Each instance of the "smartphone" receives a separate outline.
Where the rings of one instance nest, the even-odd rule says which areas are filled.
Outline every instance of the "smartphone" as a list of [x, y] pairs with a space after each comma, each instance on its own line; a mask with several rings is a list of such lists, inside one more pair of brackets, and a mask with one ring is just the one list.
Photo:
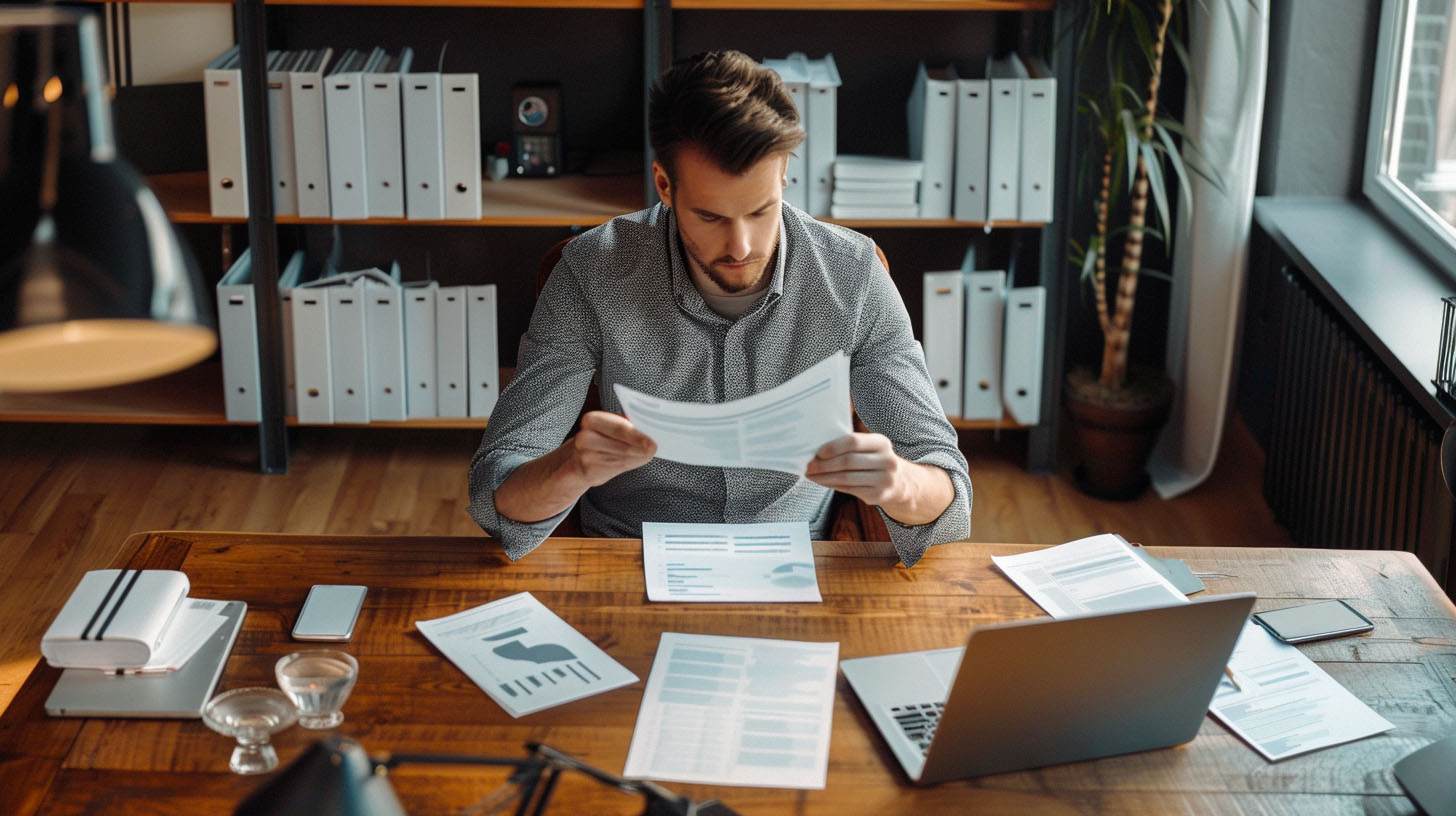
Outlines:
[[292, 632], [294, 640], [317, 641], [346, 641], [351, 638], [367, 587], [359, 585], [313, 585], [310, 590]]
[[1327, 600], [1304, 605], [1256, 613], [1251, 617], [1277, 638], [1287, 643], [1298, 643], [1370, 631], [1375, 624], [1342, 600]]

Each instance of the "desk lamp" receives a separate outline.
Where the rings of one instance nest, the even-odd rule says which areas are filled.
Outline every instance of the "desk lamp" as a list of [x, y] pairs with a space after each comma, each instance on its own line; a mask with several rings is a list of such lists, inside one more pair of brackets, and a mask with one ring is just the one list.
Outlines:
[[93, 15], [51, 7], [0, 7], [0, 392], [54, 391], [101, 387], [153, 377], [189, 366], [209, 356], [217, 346], [206, 291], [191, 255], [178, 240], [161, 205], [134, 170], [115, 154], [97, 21]]

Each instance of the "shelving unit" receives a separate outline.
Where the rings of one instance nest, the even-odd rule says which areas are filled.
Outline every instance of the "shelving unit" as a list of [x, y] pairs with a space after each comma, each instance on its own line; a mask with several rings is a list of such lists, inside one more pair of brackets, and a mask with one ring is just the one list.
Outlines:
[[[211, 216], [205, 172], [154, 174], [147, 179], [172, 221], [179, 224], [228, 225], [248, 223], [250, 243], [260, 247], [254, 258], [271, 257], [268, 268], [258, 268], [259, 285], [266, 291], [278, 273], [271, 243], [277, 226], [340, 224], [353, 227], [586, 228], [641, 208], [648, 188], [644, 174], [601, 176], [570, 175], [552, 179], [511, 179], [483, 183], [483, 218], [470, 221], [415, 221], [395, 218], [346, 221], [263, 215], [252, 220]], [[249, 72], [248, 50], [260, 52], [266, 6], [385, 7], [413, 8], [578, 11], [639, 11], [642, 18], [643, 90], [674, 56], [674, 25], [693, 14], [674, 19], [671, 12], [869, 12], [892, 15], [901, 12], [1048, 13], [1054, 31], [1061, 30], [1063, 13], [1055, 0], [902, 0], [892, 5], [871, 0], [341, 0], [165, 0], [169, 2], [231, 2], [236, 8], [239, 40], [245, 43], [244, 73]], [[165, 378], [127, 386], [66, 395], [0, 395], [0, 421], [36, 421], [224, 425], [220, 365], [212, 361]], [[1040, 244], [1035, 280], [1049, 289], [1042, 423], [1030, 429], [1011, 420], [950, 420], [958, 430], [1027, 430], [1031, 435], [1027, 466], [1043, 470], [1054, 461], [1056, 407], [1059, 403], [1060, 344], [1063, 210], [1060, 206], [1053, 224], [995, 223], [995, 230], [1022, 230]], [[987, 225], [946, 219], [825, 219], [851, 228], [869, 230], [979, 231]], [[261, 469], [272, 472], [287, 468], [287, 452], [281, 444], [283, 428], [297, 423], [276, 410], [259, 425]], [[1072, 95], [1063, 91], [1058, 112], [1058, 180], [1066, 188]], [[478, 419], [428, 419], [370, 423], [369, 427], [483, 428], [487, 420]], [[249, 144], [249, 161], [259, 190], [268, 190], [267, 162], [254, 160], [267, 145]], [[1060, 38], [1053, 64], [1070, 65], [1071, 38]], [[267, 132], [257, 113], [246, 122], [252, 133]], [[1064, 87], [1069, 87], [1064, 71], [1057, 71]], [[534, 268], [534, 259], [521, 268]]]

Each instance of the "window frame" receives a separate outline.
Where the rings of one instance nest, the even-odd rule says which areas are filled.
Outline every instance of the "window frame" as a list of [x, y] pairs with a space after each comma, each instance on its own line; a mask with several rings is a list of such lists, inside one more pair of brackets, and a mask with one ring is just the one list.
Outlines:
[[1411, 40], [1415, 17], [1413, 10], [1418, 0], [1382, 0], [1380, 25], [1369, 116], [1362, 191], [1375, 209], [1398, 230], [1446, 270], [1449, 275], [1456, 276], [1456, 226], [1449, 224], [1395, 177], [1384, 172], [1384, 160], [1391, 155], [1390, 147], [1399, 134], [1401, 110], [1397, 110], [1397, 85], [1410, 69], [1405, 45]]

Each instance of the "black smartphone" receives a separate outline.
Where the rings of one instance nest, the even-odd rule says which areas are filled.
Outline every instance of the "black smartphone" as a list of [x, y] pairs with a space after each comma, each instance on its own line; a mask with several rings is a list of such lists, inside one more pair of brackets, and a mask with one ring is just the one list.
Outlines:
[[1287, 643], [1298, 643], [1370, 631], [1375, 625], [1368, 619], [1342, 600], [1328, 600], [1298, 606], [1256, 613], [1251, 618], [1277, 638]]

